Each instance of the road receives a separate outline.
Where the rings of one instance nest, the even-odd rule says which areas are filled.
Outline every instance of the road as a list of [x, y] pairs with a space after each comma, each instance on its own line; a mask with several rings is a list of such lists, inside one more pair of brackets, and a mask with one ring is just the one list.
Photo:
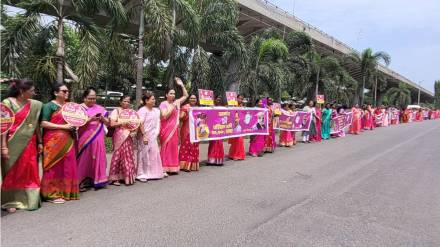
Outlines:
[[86, 192], [81, 195], [81, 200], [60, 205], [45, 203], [40, 210], [32, 212], [18, 212], [12, 215], [2, 214], [2, 246], [95, 246], [251, 246], [440, 246], [440, 121], [427, 121], [368, 131], [359, 136], [349, 136], [316, 144], [301, 144], [291, 149], [277, 149], [276, 153], [239, 162], [228, 162], [222, 167], [203, 167], [198, 173], [184, 173], [159, 181], [153, 181], [128, 187], [110, 187], [103, 190]]

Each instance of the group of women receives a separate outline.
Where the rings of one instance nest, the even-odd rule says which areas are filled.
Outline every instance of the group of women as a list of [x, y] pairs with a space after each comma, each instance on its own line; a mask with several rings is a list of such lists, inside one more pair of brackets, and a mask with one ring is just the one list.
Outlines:
[[[190, 142], [189, 119], [189, 108], [197, 106], [197, 95], [188, 95], [183, 83], [179, 78], [175, 78], [177, 85], [181, 88], [182, 96], [176, 100], [176, 91], [172, 89], [166, 90], [165, 99], [157, 109], [154, 93], [146, 92], [142, 98], [142, 105], [137, 111], [140, 118], [140, 127], [134, 130], [124, 121], [119, 119], [121, 111], [130, 108], [131, 97], [127, 96], [120, 97], [120, 106], [109, 114], [104, 107], [96, 104], [96, 90], [92, 87], [84, 91], [82, 107], [87, 114], [88, 120], [84, 126], [76, 128], [65, 121], [60, 110], [69, 98], [69, 88], [63, 84], [55, 85], [53, 89], [53, 99], [44, 105], [40, 102], [32, 99], [35, 94], [35, 88], [31, 80], [16, 80], [11, 83], [10, 90], [3, 103], [15, 112], [15, 120], [11, 128], [1, 138], [2, 180], [1, 207], [11, 213], [18, 209], [35, 210], [39, 208], [42, 200], [59, 204], [72, 200], [78, 200], [80, 193], [92, 188], [99, 189], [111, 184], [117, 186], [134, 184], [136, 180], [140, 182], [164, 178], [182, 171], [199, 171], [199, 143]], [[313, 114], [310, 130], [303, 132], [303, 142], [307, 143], [345, 135], [344, 130], [339, 133], [330, 133], [331, 119], [344, 112], [344, 108], [328, 104], [322, 109], [312, 101], [302, 110]], [[269, 115], [269, 135], [250, 136], [249, 155], [256, 156], [274, 152], [277, 145], [275, 136], [274, 121], [278, 113], [272, 107], [272, 98], [257, 99], [254, 107], [267, 108]], [[222, 165], [225, 157], [223, 140], [209, 141], [207, 162], [211, 165]], [[232, 160], [244, 160], [246, 156], [244, 136], [228, 139], [230, 147], [227, 157]], [[280, 131], [279, 146], [290, 147], [296, 144], [295, 132]], [[349, 132], [356, 134], [361, 118], [368, 115], [355, 106], [353, 110], [353, 125]], [[105, 138], [111, 135], [113, 151], [108, 173]], [[295, 110], [294, 105], [285, 104], [281, 107], [292, 114]], [[237, 96], [238, 107], [244, 107], [242, 95]], [[222, 97], [216, 97], [215, 106], [222, 106]], [[39, 174], [39, 159], [42, 155], [42, 179]], [[370, 125], [363, 123], [365, 129]]]

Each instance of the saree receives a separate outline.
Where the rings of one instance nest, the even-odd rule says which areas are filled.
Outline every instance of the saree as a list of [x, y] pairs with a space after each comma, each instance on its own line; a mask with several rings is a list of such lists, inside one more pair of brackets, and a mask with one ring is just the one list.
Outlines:
[[246, 156], [244, 141], [244, 137], [235, 137], [237, 138], [232, 138], [228, 140], [228, 142], [230, 145], [229, 151], [228, 154], [228, 158], [234, 160], [244, 160]]
[[330, 129], [331, 123], [332, 109], [329, 109], [325, 108], [322, 112], [322, 126], [321, 135], [322, 139], [329, 139], [331, 130]]
[[260, 156], [264, 153], [265, 139], [265, 135], [256, 135], [250, 137], [249, 154], [252, 156]]
[[[88, 187], [92, 186], [95, 188], [101, 188], [106, 186], [108, 182], [106, 171], [107, 161], [106, 156], [105, 139], [104, 124], [98, 121], [91, 121], [79, 128], [78, 133], [79, 137], [78, 144], [78, 153], [77, 157], [78, 167], [78, 176], [81, 187]], [[104, 116], [108, 115], [106, 110], [101, 106], [96, 104], [91, 107], [82, 106], [86, 111], [89, 118], [96, 116], [98, 114]]]
[[146, 146], [143, 142], [143, 138], [142, 135], [139, 135], [138, 142], [138, 158], [137, 179], [160, 179], [164, 177], [164, 173], [163, 169], [162, 164], [159, 146], [157, 140], [159, 134], [160, 128], [160, 112], [158, 108], [154, 108], [150, 111], [145, 107], [143, 107], [137, 111], [143, 124], [144, 131], [148, 137], [148, 143]]
[[6, 99], [3, 103], [12, 109], [15, 113], [15, 120], [7, 135], [10, 159], [1, 162], [2, 173], [1, 200], [1, 206], [3, 209], [12, 208], [28, 210], [37, 210], [40, 206], [40, 183], [38, 162], [36, 129], [39, 125], [39, 117], [42, 106], [40, 101], [31, 100], [21, 108], [17, 109], [11, 101]]
[[265, 136], [265, 140], [264, 151], [267, 152], [271, 153], [275, 151], [276, 142], [275, 140], [274, 121], [273, 111], [271, 107], [268, 107], [269, 128], [269, 135], [267, 135]]
[[349, 133], [358, 135], [360, 133], [361, 129], [361, 113], [359, 109], [354, 107], [352, 109], [353, 114], [353, 118], [352, 123], [350, 127]]
[[315, 123], [315, 132], [314, 134], [310, 136], [310, 141], [319, 142], [323, 141], [322, 140], [321, 132], [322, 120], [321, 116], [322, 118], [321, 110], [319, 107], [315, 107], [316, 114]]
[[[75, 154], [76, 150], [74, 144], [74, 140], [70, 132], [66, 130], [56, 129], [45, 129], [43, 136], [43, 176], [41, 184], [41, 192], [43, 199], [48, 200], [60, 199], [71, 200], [75, 200], [79, 199], [79, 186], [77, 172], [77, 164]], [[50, 116], [50, 122], [53, 123], [62, 125], [66, 123], [62, 117], [60, 107]], [[50, 102], [43, 107], [43, 111], [50, 107], [50, 104], [54, 105], [54, 103]], [[44, 116], [43, 115], [43, 120], [47, 121]]]
[[[124, 180], [125, 184], [133, 184], [135, 180], [135, 174], [136, 168], [134, 160], [133, 144], [133, 140], [130, 134], [130, 130], [120, 126], [115, 128], [114, 133], [112, 138], [113, 144], [113, 155], [111, 161], [109, 176], [108, 181], [117, 181]], [[116, 122], [118, 121], [120, 108], [116, 108], [118, 109], [114, 109], [110, 115], [110, 119]]]
[[180, 134], [181, 140], [179, 152], [180, 169], [187, 171], [199, 171], [199, 142], [193, 143], [190, 142], [189, 121], [189, 112], [190, 105], [188, 104], [181, 107], [181, 112], [182, 118], [181, 116], [182, 124]]
[[[171, 172], [175, 173], [179, 172], [180, 168], [179, 163], [178, 143], [179, 143], [178, 137], [179, 119], [179, 114], [180, 106], [173, 103], [173, 109], [168, 118], [161, 117], [159, 138], [161, 146], [160, 153], [163, 168], [165, 172]], [[167, 109], [169, 104], [166, 100], [160, 104], [159, 109]]]
[[208, 164], [213, 164], [222, 165], [224, 161], [224, 153], [223, 140], [211, 140], [210, 142], [209, 140], [208, 153]]

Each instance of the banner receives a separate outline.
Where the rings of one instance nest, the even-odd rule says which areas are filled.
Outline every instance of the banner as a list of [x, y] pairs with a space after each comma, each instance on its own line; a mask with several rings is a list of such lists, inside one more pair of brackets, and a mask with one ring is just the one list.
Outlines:
[[384, 114], [382, 113], [378, 114], [380, 115], [375, 115], [375, 121], [376, 125], [381, 125], [383, 124], [383, 120]]
[[226, 92], [226, 97], [228, 106], [236, 106], [238, 105], [237, 98], [237, 93], [235, 92]]
[[6, 105], [2, 103], [0, 103], [0, 109], [1, 117], [0, 122], [1, 130], [1, 134], [3, 134], [9, 130], [12, 126], [15, 120], [15, 115], [13, 111]]
[[324, 104], [325, 103], [325, 99], [324, 95], [317, 95], [316, 98], [316, 103], [319, 104]]
[[352, 123], [353, 118], [353, 114], [352, 112], [349, 112], [338, 115], [337, 117], [331, 119], [331, 128], [330, 133], [333, 134], [339, 133], [339, 132], [345, 128], [349, 127]]
[[191, 143], [196, 142], [212, 140], [216, 140], [251, 135], [268, 135], [268, 110], [264, 108], [217, 107], [213, 108], [203, 107], [193, 107], [189, 109], [190, 139]]
[[213, 106], [214, 104], [214, 92], [210, 90], [199, 89], [198, 91], [199, 93], [199, 101], [200, 105]]
[[274, 126], [274, 129], [282, 130], [287, 131], [307, 131], [310, 129], [312, 113], [300, 111], [295, 112], [291, 113], [284, 110], [281, 110], [281, 114], [278, 118], [278, 124]]

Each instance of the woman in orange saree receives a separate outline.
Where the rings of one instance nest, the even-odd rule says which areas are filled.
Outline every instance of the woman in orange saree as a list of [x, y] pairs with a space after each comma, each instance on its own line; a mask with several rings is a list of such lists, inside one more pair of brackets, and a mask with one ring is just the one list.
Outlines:
[[360, 134], [361, 130], [361, 117], [362, 115], [360, 110], [357, 104], [356, 105], [352, 107], [352, 111], [353, 115], [352, 123], [349, 132], [351, 134], [356, 134], [356, 135]]
[[38, 153], [42, 152], [42, 148], [41, 134], [39, 130], [39, 117], [42, 106], [42, 103], [31, 99], [35, 93], [35, 89], [32, 81], [28, 80], [17, 80], [12, 82], [8, 96], [2, 103], [8, 106], [15, 114], [15, 120], [12, 126], [7, 133], [2, 136], [2, 161], [1, 166], [2, 170], [1, 205], [2, 209], [6, 209], [10, 213], [14, 213], [16, 209], [35, 210], [40, 207], [40, 183], [38, 162], [37, 145], [38, 147]]
[[181, 104], [185, 101], [188, 96], [188, 94], [183, 83], [181, 79], [176, 77], [175, 79], [176, 83], [180, 86], [183, 92], [183, 96], [175, 101], [175, 89], [168, 89], [166, 92], [166, 101], [162, 102], [159, 107], [161, 114], [161, 127], [159, 135], [161, 146], [160, 154], [161, 154], [162, 165], [165, 172], [170, 173], [176, 174], [180, 171], [179, 161], [179, 157], [178, 148], [179, 140], [178, 136], [179, 132], [178, 130], [179, 126], [179, 113]]
[[41, 184], [41, 193], [44, 200], [55, 203], [63, 203], [67, 200], [79, 200], [79, 187], [77, 169], [75, 141], [72, 135], [74, 128], [64, 120], [61, 113], [61, 109], [68, 97], [69, 90], [65, 85], [61, 84], [55, 86], [53, 92], [55, 96], [55, 100], [50, 101], [44, 105], [42, 110], [41, 125], [44, 129], [43, 136], [43, 176]]

